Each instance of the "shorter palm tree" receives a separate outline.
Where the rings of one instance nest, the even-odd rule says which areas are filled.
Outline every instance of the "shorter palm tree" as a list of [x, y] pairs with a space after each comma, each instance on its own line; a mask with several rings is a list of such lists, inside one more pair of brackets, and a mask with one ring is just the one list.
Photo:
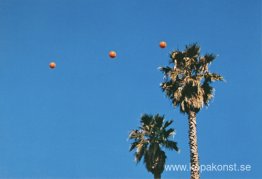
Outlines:
[[131, 143], [130, 152], [136, 148], [135, 157], [136, 163], [140, 162], [142, 158], [144, 158], [144, 162], [146, 169], [154, 175], [154, 179], [160, 179], [161, 175], [164, 170], [165, 163], [166, 159], [166, 155], [162, 148], [166, 148], [166, 149], [178, 151], [177, 143], [169, 139], [176, 133], [173, 128], [166, 129], [171, 125], [173, 121], [172, 120], [168, 121], [164, 121], [164, 116], [160, 116], [159, 114], [153, 116], [153, 115], [144, 114], [141, 118], [140, 124], [142, 125], [138, 128], [140, 129], [132, 130], [129, 135], [129, 139], [135, 140]]

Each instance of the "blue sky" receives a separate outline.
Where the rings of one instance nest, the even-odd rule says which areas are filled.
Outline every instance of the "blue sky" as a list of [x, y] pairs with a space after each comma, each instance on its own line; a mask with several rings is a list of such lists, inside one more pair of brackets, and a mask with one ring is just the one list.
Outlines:
[[[168, 152], [168, 164], [189, 164], [189, 155], [186, 117], [174, 109], [159, 87], [163, 77], [156, 67], [168, 64], [169, 54], [174, 49], [183, 49], [186, 44], [197, 42], [202, 46], [202, 53], [212, 52], [220, 55], [211, 67], [212, 71], [220, 73], [225, 77], [226, 83], [215, 83], [216, 94], [208, 109], [204, 108], [198, 115], [198, 136], [200, 160], [201, 164], [248, 164], [252, 166], [251, 172], [202, 172], [202, 178], [261, 178], [261, 152], [262, 148], [261, 129], [262, 122], [259, 116], [261, 109], [262, 92], [261, 13], [261, 1], [214, 0], [184, 1], [174, 0], [156, 1], [124, 0], [0, 0], [0, 163], [0, 178], [12, 177], [17, 178], [27, 177], [34, 178], [52, 177], [65, 178], [152, 178], [151, 174], [147, 172], [142, 164], [136, 165], [132, 153], [128, 153], [129, 145], [127, 137], [130, 130], [137, 127], [142, 113], [156, 113], [165, 114], [167, 119], [175, 119], [174, 126], [177, 133], [175, 138], [181, 149], [180, 154]], [[163, 178], [189, 178], [189, 172], [164, 172]], [[110, 50], [117, 50], [118, 57], [112, 60], [107, 56]], [[57, 64], [56, 70], [49, 70], [48, 63], [54, 60]], [[169, 45], [164, 49], [160, 49], [158, 45], [163, 39]]]

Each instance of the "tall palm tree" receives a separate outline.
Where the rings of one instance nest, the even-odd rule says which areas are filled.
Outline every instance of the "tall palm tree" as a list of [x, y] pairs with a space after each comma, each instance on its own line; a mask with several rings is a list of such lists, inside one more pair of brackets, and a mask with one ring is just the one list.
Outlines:
[[153, 115], [144, 114], [141, 118], [141, 126], [137, 129], [131, 131], [129, 135], [129, 139], [135, 140], [131, 143], [130, 152], [136, 148], [135, 157], [136, 162], [140, 162], [142, 158], [144, 158], [144, 162], [146, 169], [154, 175], [154, 179], [160, 179], [161, 175], [164, 170], [164, 167], [166, 159], [166, 155], [162, 148], [165, 148], [178, 151], [177, 143], [171, 140], [170, 141], [170, 137], [174, 135], [174, 129], [172, 128], [167, 129], [169, 125], [173, 122], [172, 120], [168, 121], [164, 121], [164, 116], [160, 116], [159, 114], [152, 116]]
[[164, 82], [160, 84], [163, 91], [164, 91], [168, 98], [170, 98], [172, 102], [174, 107], [179, 106], [182, 113], [186, 113], [188, 115], [189, 131], [190, 158], [191, 168], [191, 179], [200, 179], [199, 170], [199, 161], [197, 139], [196, 119], [196, 115], [204, 105], [208, 105], [213, 96], [214, 89], [211, 85], [212, 82], [217, 81], [222, 81], [223, 77], [218, 74], [210, 72], [208, 67], [215, 58], [216, 56], [213, 54], [206, 54], [203, 56], [200, 55], [200, 48], [197, 44], [187, 45], [184, 51], [174, 50], [170, 55], [171, 60], [170, 61], [171, 66], [164, 67], [160, 67], [160, 69], [164, 74]]

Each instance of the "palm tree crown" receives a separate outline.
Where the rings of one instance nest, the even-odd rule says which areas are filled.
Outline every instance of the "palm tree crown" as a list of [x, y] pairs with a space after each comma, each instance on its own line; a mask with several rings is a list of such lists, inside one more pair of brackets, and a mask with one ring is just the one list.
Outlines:
[[136, 148], [135, 157], [136, 162], [139, 162], [144, 156], [144, 162], [148, 171], [155, 175], [155, 178], [160, 178], [161, 174], [164, 170], [164, 168], [166, 157], [165, 153], [161, 148], [165, 148], [178, 151], [177, 143], [171, 140], [170, 141], [170, 137], [174, 135], [174, 129], [172, 128], [167, 129], [169, 125], [173, 122], [172, 120], [168, 121], [164, 121], [164, 116], [160, 116], [159, 114], [152, 116], [153, 115], [144, 114], [141, 118], [141, 126], [136, 130], [132, 130], [130, 133], [129, 138], [134, 140], [131, 145], [130, 152]]
[[183, 113], [188, 113], [192, 111], [197, 113], [204, 105], [208, 105], [213, 96], [213, 88], [210, 84], [214, 81], [222, 81], [223, 77], [218, 74], [209, 72], [208, 68], [211, 63], [216, 57], [214, 54], [207, 54], [203, 56], [200, 56], [200, 48], [197, 44], [193, 44], [186, 47], [185, 51], [181, 51], [177, 50], [173, 51], [170, 56], [171, 59], [170, 64], [173, 64], [172, 67], [160, 67], [160, 70], [164, 73], [165, 77], [165, 82], [161, 83], [161, 87], [168, 97], [171, 99], [174, 106], [175, 107], [180, 105], [180, 111]]

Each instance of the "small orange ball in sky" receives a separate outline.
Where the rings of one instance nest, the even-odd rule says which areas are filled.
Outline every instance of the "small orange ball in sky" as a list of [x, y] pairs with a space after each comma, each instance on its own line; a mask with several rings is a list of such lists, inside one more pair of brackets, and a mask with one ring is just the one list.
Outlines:
[[111, 51], [110, 50], [109, 55], [111, 58], [115, 58], [117, 55], [115, 51]]
[[168, 44], [164, 41], [161, 41], [159, 45], [160, 45], [161, 48], [165, 48], [167, 45]]
[[51, 62], [49, 65], [50, 68], [53, 69], [56, 67], [56, 63], [55, 62]]

